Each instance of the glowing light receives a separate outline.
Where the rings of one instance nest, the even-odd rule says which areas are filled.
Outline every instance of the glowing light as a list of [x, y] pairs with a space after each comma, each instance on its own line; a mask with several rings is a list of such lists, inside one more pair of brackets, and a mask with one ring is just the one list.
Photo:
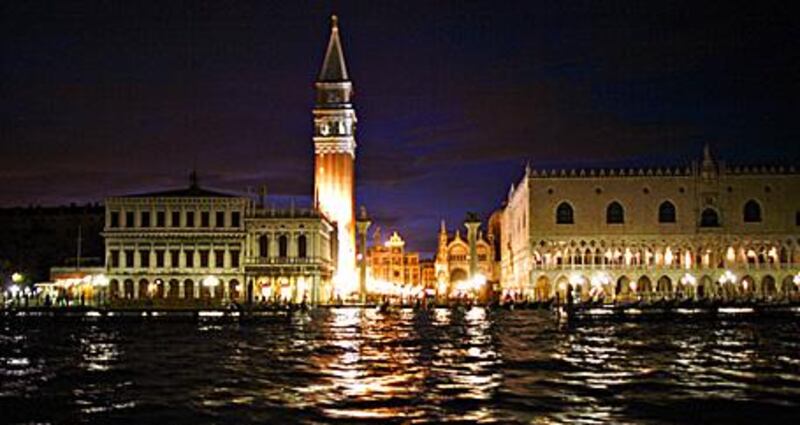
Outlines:
[[485, 276], [481, 274], [476, 274], [473, 278], [460, 281], [455, 284], [455, 287], [451, 296], [474, 295], [482, 289], [485, 285], [487, 280]]
[[692, 275], [688, 273], [686, 273], [680, 280], [680, 281], [683, 285], [694, 286], [695, 286], [697, 282], [696, 278]]
[[673, 260], [673, 256], [672, 251], [670, 247], [667, 247], [667, 248], [664, 255], [664, 262], [666, 266], [668, 266], [672, 265]]
[[735, 252], [733, 248], [734, 247], [728, 247], [726, 255], [728, 261], [730, 262], [734, 262], [735, 260]]
[[778, 253], [776, 248], [774, 247], [772, 247], [768, 252], [768, 256], [772, 257], [773, 261], [776, 262], [778, 261]]
[[796, 286], [800, 287], [800, 271], [798, 274], [794, 276], [793, 281], [793, 282]]
[[219, 285], [220, 283], [220, 279], [215, 276], [208, 276], [204, 278], [202, 282], [203, 286], [210, 287], [215, 287]]
[[736, 283], [737, 278], [735, 274], [733, 274], [730, 270], [726, 270], [723, 274], [717, 281], [721, 284], [732, 283]]
[[103, 274], [99, 274], [92, 277], [91, 282], [93, 286], [103, 287], [108, 286], [109, 282], [109, 279]]
[[9, 287], [9, 291], [11, 294], [11, 296], [15, 296], [20, 292], [20, 288], [18, 285], [14, 284]]
[[286, 300], [291, 300], [292, 296], [292, 290], [291, 286], [287, 285], [282, 285], [280, 288], [280, 295], [281, 299]]
[[16, 272], [12, 274], [12, 281], [15, 283], [20, 283], [24, 280], [24, 276], [20, 273], [18, 272]]
[[604, 294], [604, 286], [608, 285], [611, 281], [610, 277], [607, 273], [601, 272], [594, 275], [591, 279], [590, 284], [591, 282], [590, 296], [595, 297]]
[[585, 280], [582, 275], [576, 274], [571, 274], [569, 277], [569, 283], [572, 287], [581, 286], [585, 281]]

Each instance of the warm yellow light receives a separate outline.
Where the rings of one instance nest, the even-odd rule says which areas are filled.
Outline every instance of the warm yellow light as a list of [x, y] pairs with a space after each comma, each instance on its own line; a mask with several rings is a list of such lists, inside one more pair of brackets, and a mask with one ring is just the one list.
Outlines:
[[92, 279], [92, 285], [102, 287], [108, 286], [109, 282], [109, 279], [103, 274], [98, 274], [100, 275], [95, 275]]
[[12, 281], [15, 283], [20, 283], [24, 280], [24, 276], [20, 273], [18, 272], [16, 272], [12, 274]]
[[208, 276], [204, 278], [202, 282], [203, 286], [210, 287], [215, 287], [219, 285], [220, 281], [218, 277], [211, 275], [213, 276]]
[[737, 278], [735, 274], [733, 274], [730, 270], [726, 270], [723, 274], [717, 281], [721, 284], [732, 283], [736, 283]]
[[670, 247], [667, 247], [667, 248], [664, 255], [664, 262], [666, 266], [668, 266], [672, 265], [673, 260], [673, 256], [672, 251]]

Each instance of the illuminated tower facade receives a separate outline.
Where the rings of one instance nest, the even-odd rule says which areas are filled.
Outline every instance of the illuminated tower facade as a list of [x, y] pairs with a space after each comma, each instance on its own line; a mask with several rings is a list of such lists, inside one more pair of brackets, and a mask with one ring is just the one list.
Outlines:
[[336, 16], [332, 16], [330, 37], [322, 67], [316, 85], [316, 102], [313, 110], [314, 124], [315, 166], [315, 206], [330, 219], [336, 222], [338, 234], [338, 250], [337, 273], [334, 284], [337, 293], [345, 295], [356, 290], [355, 209], [354, 172], [356, 143], [355, 139], [356, 115], [352, 103], [353, 88], [348, 76], [341, 44]]

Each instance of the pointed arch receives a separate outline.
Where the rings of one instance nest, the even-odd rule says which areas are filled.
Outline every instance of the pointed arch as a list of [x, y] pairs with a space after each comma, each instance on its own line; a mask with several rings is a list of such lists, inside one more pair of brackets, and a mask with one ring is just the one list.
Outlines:
[[755, 199], [750, 199], [744, 204], [743, 211], [743, 221], [746, 223], [757, 223], [762, 221], [762, 213], [761, 206]]
[[607, 224], [623, 224], [625, 220], [625, 215], [623, 206], [617, 201], [613, 201], [607, 206], [606, 213], [606, 220]]
[[562, 201], [558, 206], [556, 210], [556, 224], [574, 224], [574, 210], [571, 204], [566, 201]]
[[719, 215], [715, 209], [709, 207], [704, 209], [701, 214], [700, 227], [719, 227], [720, 225]]
[[664, 200], [659, 206], [658, 219], [659, 223], [676, 223], [676, 209], [674, 204], [668, 200]]

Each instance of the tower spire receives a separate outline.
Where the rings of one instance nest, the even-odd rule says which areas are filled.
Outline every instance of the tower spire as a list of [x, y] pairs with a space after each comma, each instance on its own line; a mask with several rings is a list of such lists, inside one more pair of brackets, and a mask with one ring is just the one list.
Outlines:
[[321, 82], [336, 82], [349, 81], [348, 75], [338, 29], [338, 19], [336, 15], [331, 15], [331, 31], [329, 41], [321, 70], [318, 79]]

